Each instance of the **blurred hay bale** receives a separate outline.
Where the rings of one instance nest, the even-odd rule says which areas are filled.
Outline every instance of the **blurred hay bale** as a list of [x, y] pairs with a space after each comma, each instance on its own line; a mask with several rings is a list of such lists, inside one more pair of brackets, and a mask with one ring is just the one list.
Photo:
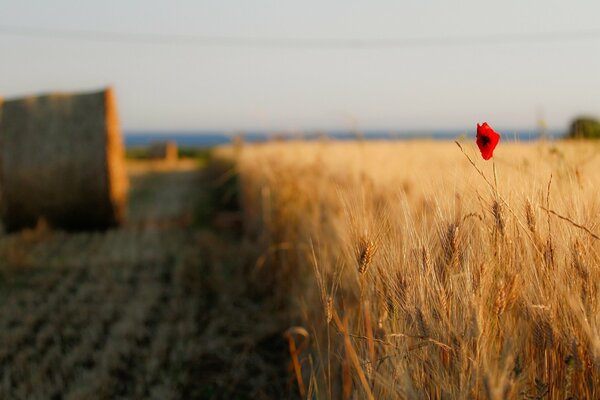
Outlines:
[[0, 103], [0, 170], [1, 212], [5, 227], [9, 231], [35, 226], [40, 218], [52, 226], [70, 230], [105, 229], [121, 224], [125, 217], [128, 185], [121, 134], [114, 91], [109, 88], [98, 92], [81, 94], [53, 94], [15, 99]]
[[178, 160], [178, 149], [176, 141], [165, 141], [163, 142], [155, 142], [150, 144], [148, 151], [148, 157], [152, 159], [168, 161], [173, 162]]

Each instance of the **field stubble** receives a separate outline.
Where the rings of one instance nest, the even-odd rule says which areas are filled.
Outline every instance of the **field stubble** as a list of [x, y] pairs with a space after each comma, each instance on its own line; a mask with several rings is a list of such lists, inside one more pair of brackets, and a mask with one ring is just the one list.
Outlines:
[[[598, 307], [600, 276], [600, 246], [595, 234], [600, 233], [600, 161], [598, 144], [587, 142], [500, 143], [493, 161], [483, 162], [473, 142], [461, 145], [489, 182], [489, 186], [454, 143], [436, 142], [366, 143], [276, 143], [235, 149], [240, 175], [245, 232], [263, 246], [264, 255], [259, 264], [269, 267], [281, 293], [295, 309], [299, 328], [291, 331], [290, 350], [298, 394], [308, 398], [600, 398], [600, 323]], [[497, 193], [494, 187], [493, 162], [497, 170]], [[298, 345], [308, 337], [310, 346]]]
[[175, 164], [132, 162], [129, 166], [132, 188], [128, 223], [121, 229], [95, 233], [69, 233], [51, 230], [43, 226], [16, 234], [0, 236], [0, 399], [97, 399], [268, 398], [279, 397], [285, 382], [285, 372], [281, 365], [283, 352], [264, 344], [283, 343], [277, 311], [262, 313], [264, 299], [256, 296], [244, 273], [246, 260], [253, 257], [253, 246], [205, 227], [211, 223], [197, 219], [211, 217], [206, 210], [216, 178], [227, 171], [224, 167], [199, 169], [196, 161], [185, 161]]

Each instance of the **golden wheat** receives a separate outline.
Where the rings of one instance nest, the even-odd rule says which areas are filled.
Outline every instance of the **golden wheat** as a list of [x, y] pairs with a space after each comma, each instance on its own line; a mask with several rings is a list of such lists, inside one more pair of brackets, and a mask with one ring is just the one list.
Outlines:
[[[311, 346], [303, 355], [302, 382], [312, 382], [305, 395], [317, 398], [549, 398], [600, 398], [600, 323], [598, 287], [600, 280], [600, 195], [600, 160], [594, 143], [502, 143], [495, 152], [496, 178], [491, 163], [481, 160], [474, 145], [434, 142], [368, 143], [318, 143], [249, 145], [236, 154], [241, 182], [245, 230], [264, 239], [265, 250], [286, 244], [285, 250], [271, 256], [271, 264], [298, 308], [298, 316], [311, 335]], [[538, 223], [537, 211], [546, 213], [547, 223]], [[337, 286], [323, 296], [323, 282]], [[514, 211], [525, 204], [524, 213]]]

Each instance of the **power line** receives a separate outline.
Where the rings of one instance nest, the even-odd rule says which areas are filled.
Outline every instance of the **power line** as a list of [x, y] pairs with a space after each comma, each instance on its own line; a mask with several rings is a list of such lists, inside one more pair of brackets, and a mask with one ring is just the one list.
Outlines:
[[473, 45], [489, 45], [535, 43], [547, 43], [569, 41], [594, 40], [600, 39], [600, 30], [580, 30], [526, 33], [478, 35], [391, 38], [345, 38], [309, 38], [265, 36], [261, 37], [221, 36], [178, 34], [162, 34], [58, 29], [50, 28], [40, 28], [0, 25], [0, 35], [78, 41], [156, 45], [181, 45], [207, 47], [266, 48], [329, 49], [381, 49], [460, 46]]

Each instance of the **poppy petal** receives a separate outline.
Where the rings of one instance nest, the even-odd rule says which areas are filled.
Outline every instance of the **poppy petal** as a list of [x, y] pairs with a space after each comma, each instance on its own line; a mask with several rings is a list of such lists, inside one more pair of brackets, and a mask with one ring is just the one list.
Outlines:
[[477, 132], [476, 143], [479, 149], [484, 160], [488, 160], [493, 157], [493, 152], [498, 143], [500, 139], [500, 135], [493, 130], [485, 121], [483, 124], [477, 124]]

